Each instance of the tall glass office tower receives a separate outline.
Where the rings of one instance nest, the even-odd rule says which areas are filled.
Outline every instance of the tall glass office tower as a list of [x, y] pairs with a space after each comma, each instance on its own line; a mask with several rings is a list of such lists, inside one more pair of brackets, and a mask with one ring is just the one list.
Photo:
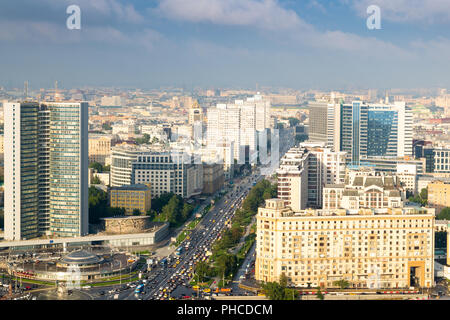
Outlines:
[[397, 112], [387, 107], [376, 108], [370, 108], [368, 114], [368, 147], [367, 156], [397, 156], [398, 126], [398, 121]]
[[410, 107], [403, 102], [397, 102], [387, 105], [379, 104], [372, 104], [369, 106], [368, 119], [368, 157], [397, 157], [412, 156], [412, 115]]
[[367, 158], [367, 150], [368, 134], [367, 130], [368, 114], [368, 105], [360, 101], [356, 101], [351, 104], [341, 104], [341, 126], [340, 130], [341, 140], [340, 138], [341, 151], [347, 152], [348, 157], [347, 162], [353, 165], [359, 165], [361, 159]]
[[47, 102], [41, 103], [32, 102], [28, 103], [8, 103], [4, 105], [5, 128], [5, 239], [10, 240], [30, 239], [44, 235], [56, 237], [70, 237], [87, 235], [88, 229], [88, 104], [75, 102]]
[[367, 104], [360, 101], [356, 101], [351, 104], [340, 104], [340, 118], [339, 129], [335, 129], [335, 134], [340, 134], [340, 138], [334, 140], [340, 142], [340, 151], [346, 151], [348, 155], [347, 159], [347, 163], [354, 165], [360, 165], [361, 160], [379, 157], [403, 157], [412, 155], [412, 114], [410, 108], [403, 102], [396, 102], [393, 104]]

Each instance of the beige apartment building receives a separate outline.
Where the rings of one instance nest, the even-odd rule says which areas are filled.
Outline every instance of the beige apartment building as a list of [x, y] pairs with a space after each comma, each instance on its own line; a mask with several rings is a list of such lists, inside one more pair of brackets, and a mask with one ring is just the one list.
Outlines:
[[257, 240], [255, 276], [257, 280], [266, 282], [277, 281], [282, 273], [286, 275], [292, 285], [299, 287], [311, 286], [336, 287], [334, 282], [344, 279], [348, 281], [351, 287], [360, 288], [409, 288], [415, 286], [431, 288], [434, 281], [434, 210], [416, 207], [388, 208], [379, 210], [369, 209], [361, 209], [351, 215], [346, 209], [324, 210], [309, 209], [293, 212], [282, 199], [269, 199], [257, 212]]
[[439, 214], [441, 210], [447, 207], [450, 207], [450, 182], [436, 181], [428, 184], [428, 202], [429, 206], [436, 209], [436, 214]]
[[332, 152], [330, 148], [325, 148], [323, 143], [301, 143], [299, 147], [293, 147], [281, 158], [279, 169], [277, 169], [278, 198], [283, 199], [287, 205], [296, 211], [308, 208], [321, 208], [322, 204], [323, 190], [323, 186], [329, 184], [337, 184], [345, 182], [345, 152]]
[[360, 170], [347, 173], [346, 184], [325, 185], [323, 189], [323, 209], [337, 209], [358, 210], [364, 208], [368, 208], [377, 209], [402, 207], [405, 196], [405, 192], [397, 176], [367, 171]]
[[111, 153], [111, 137], [103, 136], [93, 136], [89, 138], [89, 162], [97, 162], [105, 165], [105, 161], [107, 157], [110, 157]]

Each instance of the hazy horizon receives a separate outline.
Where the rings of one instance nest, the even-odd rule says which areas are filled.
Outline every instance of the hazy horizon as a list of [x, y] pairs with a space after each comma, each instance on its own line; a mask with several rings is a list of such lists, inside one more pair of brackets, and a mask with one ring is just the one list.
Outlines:
[[[256, 85], [300, 89], [343, 90], [349, 89], [426, 88], [450, 87], [450, 56], [450, 2], [441, 0], [338, 0], [334, 1], [316, 0], [295, 1], [287, 0], [164, 0], [143, 1], [97, 0], [43, 0], [38, 2], [30, 0], [0, 2], [0, 43], [2, 50], [0, 86], [20, 87], [28, 80], [31, 88], [51, 88], [57, 79], [62, 88], [87, 87], [128, 87], [133, 88], [184, 87], [190, 90], [195, 87], [235, 87], [256, 88]], [[66, 25], [68, 5], [77, 4], [81, 10], [81, 30], [69, 30]], [[368, 5], [379, 5], [381, 12], [381, 29], [369, 30], [366, 25]]]

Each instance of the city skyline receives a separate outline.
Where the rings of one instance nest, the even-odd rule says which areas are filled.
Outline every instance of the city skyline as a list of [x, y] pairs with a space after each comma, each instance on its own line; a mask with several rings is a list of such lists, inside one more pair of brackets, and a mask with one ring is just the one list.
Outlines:
[[[273, 314], [272, 301], [343, 300], [450, 300], [450, 59], [450, 0], [20, 0], [0, 2], [0, 144], [0, 300], [178, 300], [184, 307], [173, 306], [174, 315], [211, 317]], [[201, 300], [216, 300], [221, 307], [189, 307]], [[241, 303], [236, 301], [261, 301], [258, 305]]]
[[[189, 1], [185, 0], [130, 1], [106, 0], [92, 2], [83, 0], [57, 2], [48, 0], [37, 3], [29, 0], [20, 0], [21, 4], [9, 2], [0, 4], [1, 29], [0, 42], [7, 50], [3, 51], [1, 85], [20, 88], [27, 79], [34, 88], [49, 87], [58, 79], [65, 88], [81, 86], [112, 86], [149, 88], [171, 85], [191, 88], [197, 86], [279, 86], [321, 89], [412, 87], [450, 87], [448, 58], [445, 53], [450, 46], [448, 11], [450, 4], [444, 1], [362, 1], [351, 0], [329, 1], [311, 0], [299, 2], [268, 0]], [[81, 30], [69, 30], [66, 25], [68, 5], [79, 5], [81, 13]], [[380, 7], [381, 29], [369, 30], [367, 24], [369, 4]]]

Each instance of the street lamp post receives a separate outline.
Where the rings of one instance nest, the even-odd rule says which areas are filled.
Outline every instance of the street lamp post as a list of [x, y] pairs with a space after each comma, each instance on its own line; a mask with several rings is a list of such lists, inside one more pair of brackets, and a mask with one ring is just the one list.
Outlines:
[[122, 264], [121, 260], [119, 260], [119, 274], [120, 288], [121, 286], [121, 272], [122, 266], [121, 268]]

